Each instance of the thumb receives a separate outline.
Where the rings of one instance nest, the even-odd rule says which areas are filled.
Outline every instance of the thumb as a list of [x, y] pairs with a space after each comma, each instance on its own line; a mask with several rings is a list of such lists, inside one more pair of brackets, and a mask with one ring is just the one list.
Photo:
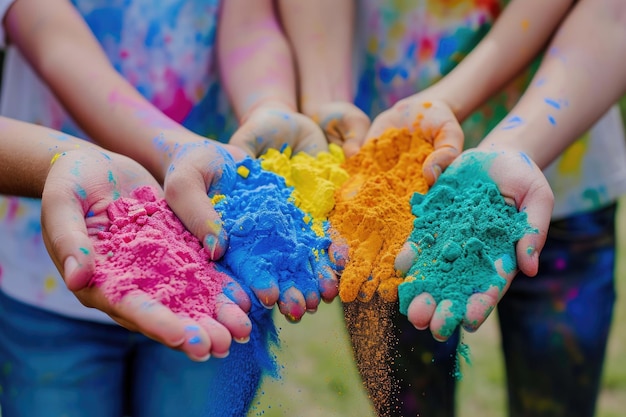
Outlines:
[[518, 242], [516, 248], [516, 253], [518, 261], [518, 268], [525, 274], [529, 276], [535, 276], [538, 271], [538, 266], [539, 256], [545, 244], [551, 219], [554, 201], [552, 191], [546, 181], [544, 184], [534, 189], [520, 202], [519, 207], [527, 213], [527, 221], [532, 230], [525, 234]]
[[42, 232], [45, 244], [51, 258], [62, 275], [67, 286], [70, 291], [76, 291], [84, 288], [88, 285], [95, 270], [95, 254], [92, 242], [88, 235], [82, 206], [74, 196], [69, 196], [64, 193], [52, 192], [47, 183], [42, 196]]

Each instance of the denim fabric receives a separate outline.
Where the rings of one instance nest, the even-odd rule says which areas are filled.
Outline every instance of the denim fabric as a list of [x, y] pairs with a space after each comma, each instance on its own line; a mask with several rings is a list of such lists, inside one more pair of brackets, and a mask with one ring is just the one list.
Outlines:
[[[127, 415], [134, 417], [154, 417], [203, 416], [206, 412], [210, 384], [220, 379], [214, 375], [220, 364], [218, 358], [202, 363], [193, 362], [182, 353], [168, 348], [140, 334], [131, 332], [119, 326], [96, 323], [68, 318], [28, 306], [0, 293], [0, 403], [3, 417], [120, 417]], [[224, 408], [223, 415], [228, 415], [228, 400], [211, 405], [211, 408]]]

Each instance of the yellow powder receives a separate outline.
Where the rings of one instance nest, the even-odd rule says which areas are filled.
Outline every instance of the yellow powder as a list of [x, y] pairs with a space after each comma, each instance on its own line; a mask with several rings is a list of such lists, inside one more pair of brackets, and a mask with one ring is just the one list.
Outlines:
[[324, 236], [323, 224], [335, 204], [335, 191], [348, 179], [348, 174], [341, 166], [345, 159], [342, 149], [338, 145], [329, 144], [329, 152], [322, 152], [314, 157], [303, 152], [292, 156], [291, 148], [286, 147], [281, 151], [271, 149], [261, 157], [261, 165], [263, 169], [273, 172], [285, 178], [286, 184], [295, 188], [292, 197], [296, 205], [311, 217], [313, 222], [312, 229], [320, 236]]
[[347, 159], [343, 166], [349, 174], [349, 178], [335, 194], [336, 204], [329, 217], [335, 241], [345, 240], [349, 246], [348, 261], [340, 279], [339, 294], [342, 301], [348, 302], [356, 300], [369, 301], [376, 291], [384, 301], [397, 301], [397, 287], [404, 280], [394, 269], [395, 258], [411, 231], [413, 218], [410, 205], [410, 198], [414, 192], [424, 193], [429, 189], [422, 173], [422, 165], [425, 159], [433, 150], [433, 146], [415, 125], [414, 130], [392, 128], [385, 131], [380, 137], [370, 141], [354, 156]]

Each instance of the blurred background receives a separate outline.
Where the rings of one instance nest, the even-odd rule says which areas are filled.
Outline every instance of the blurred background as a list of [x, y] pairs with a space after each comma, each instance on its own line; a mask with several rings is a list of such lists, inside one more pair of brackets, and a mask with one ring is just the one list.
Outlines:
[[[374, 416], [353, 361], [349, 344], [343, 325], [339, 302], [335, 301], [329, 305], [321, 305], [319, 311], [312, 316], [307, 314], [299, 324], [290, 324], [282, 317], [277, 317], [276, 322], [280, 330], [282, 347], [278, 352], [278, 360], [282, 368], [282, 377], [277, 380], [267, 380], [262, 387], [248, 416], [298, 416], [303, 417], [324, 416], [350, 416], [367, 417]], [[463, 379], [459, 382], [457, 405], [457, 417], [506, 417], [506, 388], [497, 319], [495, 311], [475, 334], [464, 334], [464, 342], [469, 345], [472, 365], [462, 363]], [[626, 415], [626, 197], [619, 202], [618, 226], [617, 301], [605, 365], [602, 387], [596, 417], [622, 417]], [[626, 98], [620, 104], [626, 121]]]

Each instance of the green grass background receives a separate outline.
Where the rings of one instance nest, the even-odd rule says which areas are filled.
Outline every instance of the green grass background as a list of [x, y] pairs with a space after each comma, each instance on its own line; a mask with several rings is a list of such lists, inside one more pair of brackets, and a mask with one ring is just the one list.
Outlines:
[[[283, 367], [281, 380], [266, 380], [248, 416], [298, 416], [302, 417], [325, 416], [337, 416], [374, 417], [369, 401], [361, 385], [353, 360], [342, 322], [340, 304], [336, 301], [328, 305], [321, 305], [317, 314], [305, 316], [300, 324], [288, 324], [283, 317], [277, 317], [283, 347], [278, 353], [279, 362]], [[459, 384], [457, 400], [457, 416], [462, 417], [497, 417], [506, 416], [505, 405], [506, 398], [502, 356], [496, 318], [494, 313], [475, 334], [465, 334], [465, 341], [471, 348], [472, 366], [463, 365], [463, 379]], [[626, 198], [620, 201], [618, 216], [618, 248], [617, 283], [618, 299], [616, 305], [603, 377], [602, 388], [597, 411], [597, 417], [620, 417], [626, 415]], [[626, 100], [621, 101], [622, 112], [626, 115]]]

